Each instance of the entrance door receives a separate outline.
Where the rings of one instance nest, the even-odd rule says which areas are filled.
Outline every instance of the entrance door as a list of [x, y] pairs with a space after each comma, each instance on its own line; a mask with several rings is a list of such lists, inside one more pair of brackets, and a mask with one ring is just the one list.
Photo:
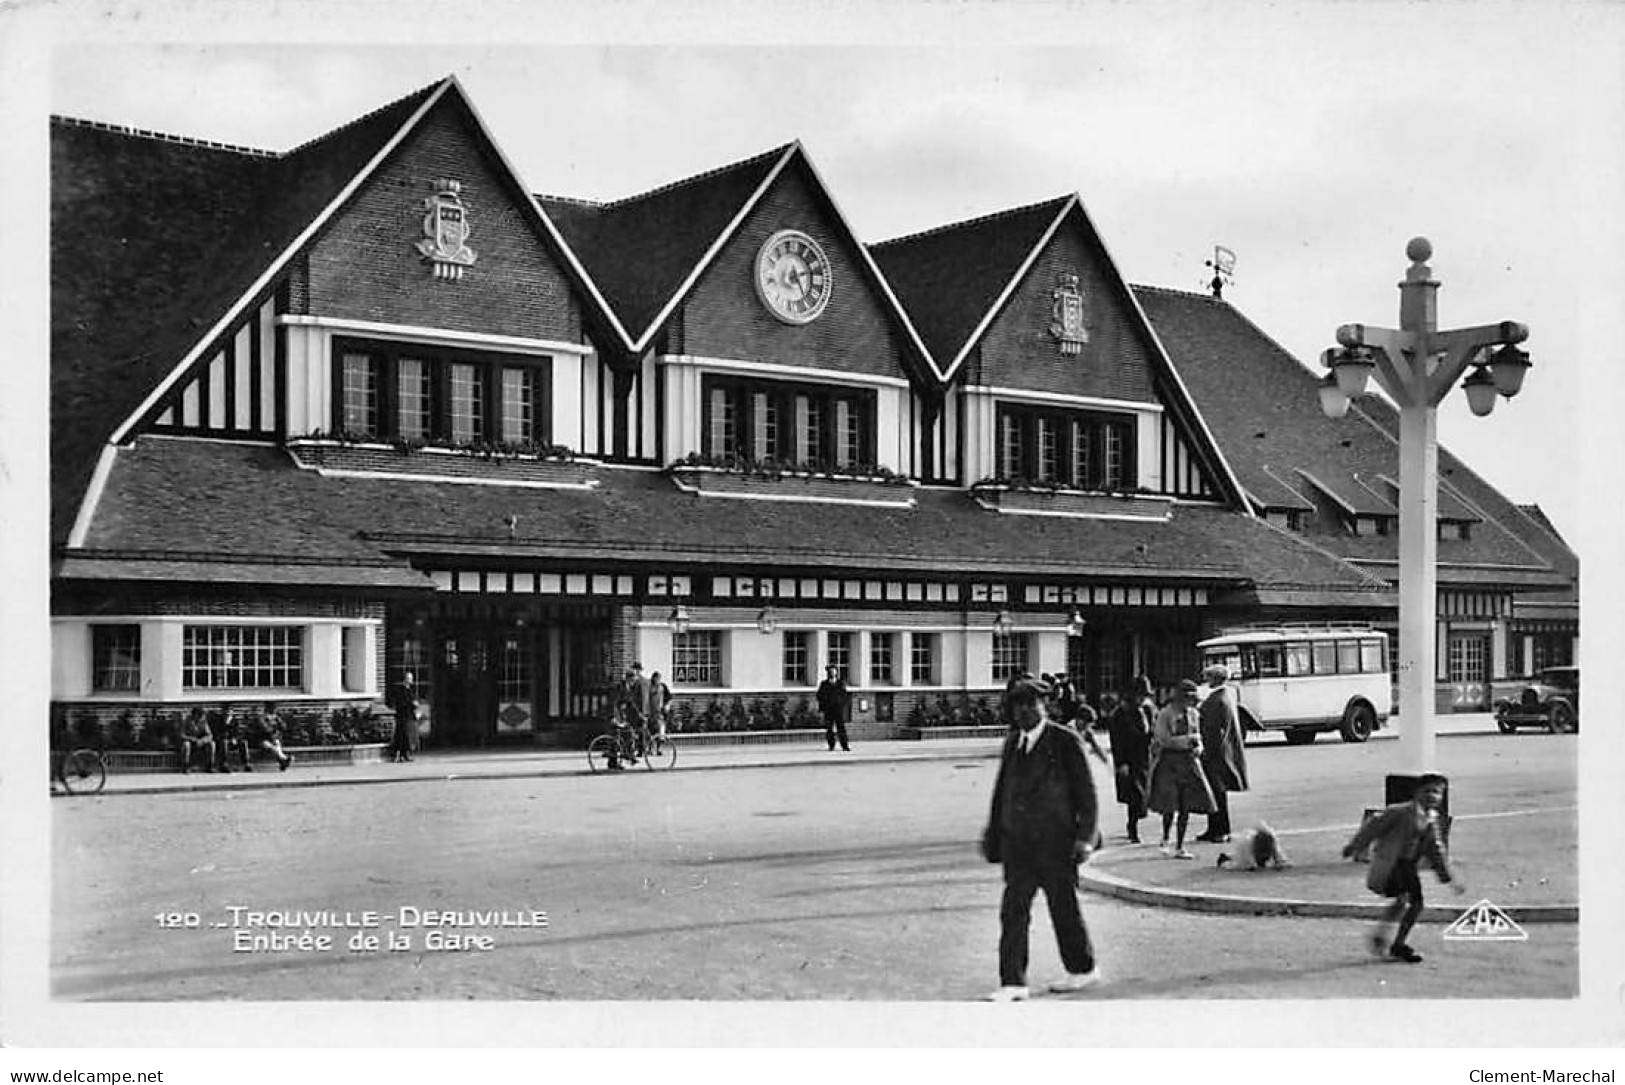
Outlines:
[[1490, 638], [1488, 634], [1474, 632], [1470, 633], [1451, 633], [1448, 638], [1448, 676], [1451, 686], [1452, 707], [1454, 711], [1475, 712], [1488, 710], [1490, 701], [1490, 686], [1488, 668], [1490, 653]]

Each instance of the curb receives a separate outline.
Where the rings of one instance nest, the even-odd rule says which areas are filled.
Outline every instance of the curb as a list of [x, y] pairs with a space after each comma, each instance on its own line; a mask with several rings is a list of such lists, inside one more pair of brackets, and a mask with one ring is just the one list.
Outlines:
[[[1095, 893], [1141, 904], [1217, 914], [1302, 917], [1307, 918], [1354, 918], [1375, 920], [1382, 917], [1388, 906], [1373, 902], [1352, 902], [1314, 901], [1286, 898], [1265, 898], [1148, 887], [1098, 869], [1099, 859], [1080, 868], [1080, 886]], [[1520, 923], [1573, 923], [1579, 920], [1579, 905], [1498, 906], [1509, 918]], [[1451, 923], [1463, 915], [1464, 907], [1431, 904], [1424, 906], [1419, 922]]]
[[[421, 771], [415, 774], [372, 777], [332, 777], [319, 779], [279, 776], [230, 784], [205, 781], [125, 788], [106, 788], [92, 796], [66, 794], [52, 787], [51, 798], [70, 798], [262, 791], [281, 789], [436, 782], [535, 779], [551, 777], [604, 775], [586, 768], [564, 767], [561, 759], [557, 766], [514, 771], [496, 771], [476, 767], [466, 771]], [[678, 765], [672, 769], [630, 774], [654, 776], [670, 772], [704, 772], [745, 769], [766, 769], [812, 766], [848, 766], [856, 764], [899, 763], [934, 760], [995, 759], [1000, 750], [915, 749], [907, 752], [891, 752], [845, 759], [824, 756], [779, 760], [757, 760]]]

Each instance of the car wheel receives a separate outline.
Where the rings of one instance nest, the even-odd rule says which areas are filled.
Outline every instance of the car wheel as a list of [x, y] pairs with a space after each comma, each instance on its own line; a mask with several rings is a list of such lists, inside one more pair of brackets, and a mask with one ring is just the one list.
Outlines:
[[1340, 730], [1341, 736], [1346, 743], [1363, 743], [1368, 739], [1375, 728], [1375, 711], [1368, 705], [1362, 703], [1351, 706], [1346, 712]]
[[1573, 733], [1577, 728], [1577, 719], [1573, 708], [1565, 702], [1554, 702], [1551, 707], [1548, 719], [1548, 728], [1551, 733]]
[[1316, 737], [1317, 732], [1309, 728], [1291, 728], [1285, 731], [1286, 742], [1290, 745], [1303, 745], [1313, 743]]

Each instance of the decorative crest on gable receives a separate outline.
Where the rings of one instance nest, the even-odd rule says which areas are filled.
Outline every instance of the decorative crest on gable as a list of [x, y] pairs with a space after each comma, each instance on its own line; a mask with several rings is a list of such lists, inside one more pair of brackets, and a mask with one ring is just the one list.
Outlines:
[[1074, 274], [1062, 274], [1053, 292], [1052, 321], [1047, 330], [1058, 341], [1062, 355], [1075, 355], [1081, 353], [1082, 346], [1088, 341], [1088, 331], [1084, 322], [1084, 299], [1079, 284], [1079, 277]]
[[477, 255], [466, 243], [470, 230], [466, 210], [460, 198], [460, 182], [450, 179], [439, 179], [434, 194], [424, 199], [423, 240], [417, 242], [415, 247], [424, 260], [431, 263], [435, 277], [451, 281], [460, 280], [465, 268], [475, 262]]

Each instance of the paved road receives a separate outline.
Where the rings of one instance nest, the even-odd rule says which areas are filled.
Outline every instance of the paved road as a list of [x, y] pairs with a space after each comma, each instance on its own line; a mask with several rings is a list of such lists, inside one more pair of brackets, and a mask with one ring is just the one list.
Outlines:
[[[884, 763], [833, 763], [711, 771], [466, 780], [423, 779], [382, 786], [112, 796], [53, 803], [53, 994], [64, 999], [825, 999], [960, 1000], [978, 998], [994, 983], [999, 873], [975, 855], [995, 763], [979, 757]], [[1081, 998], [1571, 997], [1577, 988], [1577, 931], [1572, 924], [1539, 924], [1525, 943], [1443, 943], [1435, 926], [1417, 941], [1430, 960], [1416, 968], [1366, 958], [1358, 922], [1195, 915], [1088, 896], [1084, 905], [1112, 983]], [[1459, 738], [1440, 746], [1459, 782], [1457, 812], [1516, 793], [1547, 806], [1549, 794], [1573, 793], [1573, 740], [1530, 735], [1527, 739]], [[1259, 805], [1329, 801], [1348, 822], [1382, 778], [1372, 750], [1338, 745], [1255, 750]], [[234, 940], [273, 932], [247, 926], [250, 912], [378, 912], [381, 944], [391, 931], [411, 942], [404, 951], [347, 952], [348, 929], [331, 929], [333, 949], [234, 953]], [[403, 927], [401, 910], [507, 912], [509, 922], [545, 910], [548, 926], [495, 926], [501, 915], [468, 916], [482, 925], [435, 930], [440, 947], [454, 934], [490, 939], [489, 948], [430, 948], [427, 926]], [[1035, 921], [1033, 982], [1042, 983], [1061, 971], [1045, 919]]]

